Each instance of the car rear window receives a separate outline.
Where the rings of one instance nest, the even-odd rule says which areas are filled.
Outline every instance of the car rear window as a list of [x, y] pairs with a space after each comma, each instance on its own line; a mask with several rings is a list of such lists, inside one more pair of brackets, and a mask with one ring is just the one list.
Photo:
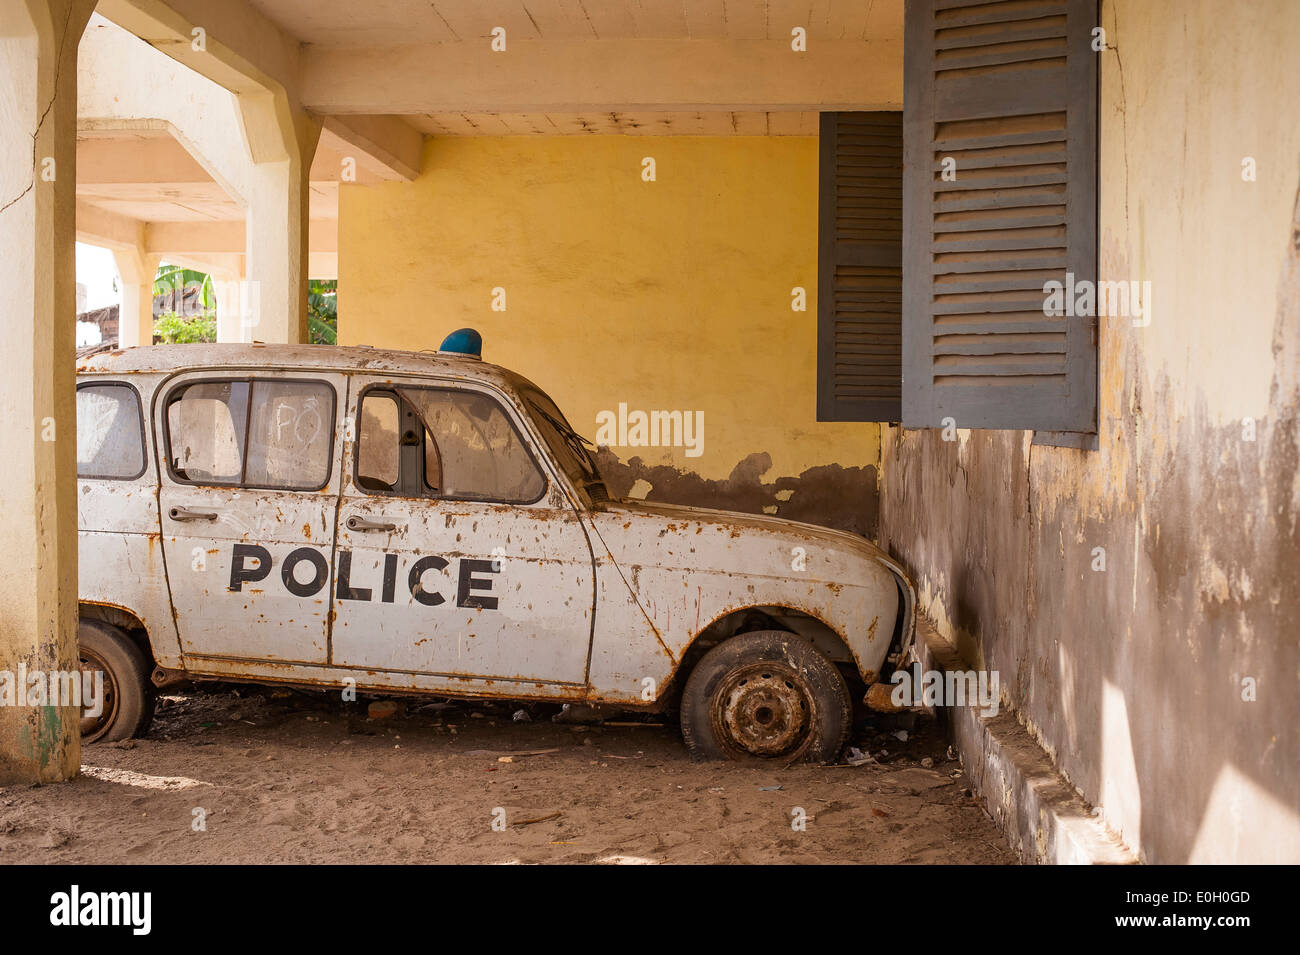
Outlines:
[[76, 394], [77, 447], [77, 472], [79, 478], [129, 480], [139, 477], [145, 471], [145, 453], [143, 439], [143, 423], [138, 395], [134, 388], [121, 383], [97, 383], [78, 386]]
[[297, 379], [253, 379], [249, 380], [207, 380], [183, 386], [169, 395], [166, 420], [169, 468], [174, 478], [185, 483], [293, 490], [319, 490], [329, 482], [334, 426], [334, 391], [326, 382]]

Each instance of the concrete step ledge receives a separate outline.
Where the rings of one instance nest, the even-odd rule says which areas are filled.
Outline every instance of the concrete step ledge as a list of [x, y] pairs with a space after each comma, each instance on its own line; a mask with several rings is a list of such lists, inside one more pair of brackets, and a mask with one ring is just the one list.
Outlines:
[[[1004, 709], [993, 717], [981, 717], [977, 708], [948, 706], [934, 709], [935, 715], [947, 725], [975, 793], [984, 799], [988, 814], [1002, 827], [1012, 847], [1026, 863], [1137, 865], [1137, 855], [1098, 818], [1092, 815], [1083, 797], [1055, 768], [1049, 756], [1010, 712]], [[918, 615], [914, 652], [923, 669], [946, 671], [971, 669], [928, 619]]]

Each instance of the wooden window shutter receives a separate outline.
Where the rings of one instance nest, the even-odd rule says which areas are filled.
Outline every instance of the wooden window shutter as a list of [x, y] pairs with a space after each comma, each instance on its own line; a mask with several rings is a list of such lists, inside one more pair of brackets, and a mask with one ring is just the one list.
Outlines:
[[902, 113], [896, 112], [827, 112], [820, 115], [817, 419], [823, 421], [900, 421], [901, 414], [902, 345], [901, 338], [902, 290]]
[[[934, 428], [951, 416], [959, 427], [1085, 432], [1096, 431], [1097, 357], [1095, 318], [1046, 316], [1044, 282], [1097, 281], [1097, 54], [1091, 47], [1098, 11], [1098, 0], [908, 0], [905, 24], [905, 162], [903, 424]], [[954, 161], [955, 180], [944, 180], [945, 158]]]

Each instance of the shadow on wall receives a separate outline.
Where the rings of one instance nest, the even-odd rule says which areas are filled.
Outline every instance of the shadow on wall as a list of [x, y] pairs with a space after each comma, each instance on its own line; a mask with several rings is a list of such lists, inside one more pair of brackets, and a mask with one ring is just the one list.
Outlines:
[[773, 466], [768, 452], [754, 452], [738, 463], [726, 479], [709, 480], [696, 473], [669, 465], [648, 465], [638, 456], [624, 462], [607, 447], [600, 447], [595, 459], [612, 497], [642, 498], [648, 501], [770, 515], [856, 533], [875, 541], [878, 527], [878, 495], [877, 468], [871, 466], [846, 468], [834, 463], [805, 469], [798, 477], [781, 477], [767, 484], [762, 478]]

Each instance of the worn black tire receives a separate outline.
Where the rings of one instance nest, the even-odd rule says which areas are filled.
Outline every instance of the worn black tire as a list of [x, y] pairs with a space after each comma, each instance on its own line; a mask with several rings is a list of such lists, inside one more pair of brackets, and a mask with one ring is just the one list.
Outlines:
[[82, 743], [106, 742], [144, 736], [148, 732], [154, 713], [155, 693], [150, 678], [152, 667], [144, 652], [120, 629], [95, 619], [81, 619], [77, 630], [82, 670], [103, 669], [105, 706], [99, 719], [82, 718]]
[[853, 705], [846, 683], [836, 666], [806, 639], [785, 631], [765, 630], [738, 635], [709, 650], [689, 675], [681, 701], [681, 731], [693, 758], [715, 760], [809, 762], [831, 763], [838, 759], [852, 727]]

